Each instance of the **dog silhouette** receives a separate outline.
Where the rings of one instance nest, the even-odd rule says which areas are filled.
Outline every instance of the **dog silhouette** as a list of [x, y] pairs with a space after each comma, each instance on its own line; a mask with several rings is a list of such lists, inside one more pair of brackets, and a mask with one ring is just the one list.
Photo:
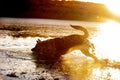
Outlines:
[[[60, 60], [62, 55], [66, 54], [67, 53], [77, 49], [78, 50], [80, 50], [83, 54], [96, 60], [97, 60], [96, 56], [94, 55], [94, 51], [95, 49], [93, 44], [88, 40], [89, 34], [87, 30], [88, 29], [83, 28], [85, 27], [79, 26], [75, 26], [71, 25], [72, 28], [83, 31], [84, 33], [84, 35], [81, 35], [75, 34], [67, 36], [54, 38], [55, 39], [50, 39], [43, 41], [42, 41], [39, 39], [38, 39], [36, 44], [34, 48], [30, 49], [34, 52], [32, 54], [36, 60], [36, 62], [42, 62], [47, 64], [49, 63], [51, 63], [49, 64], [54, 63]], [[90, 50], [91, 48], [91, 52]]]

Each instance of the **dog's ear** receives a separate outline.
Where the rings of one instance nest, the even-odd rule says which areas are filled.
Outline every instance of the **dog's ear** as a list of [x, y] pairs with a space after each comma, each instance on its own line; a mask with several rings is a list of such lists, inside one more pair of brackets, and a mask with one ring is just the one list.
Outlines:
[[40, 43], [43, 42], [39, 39], [38, 38], [37, 43]]

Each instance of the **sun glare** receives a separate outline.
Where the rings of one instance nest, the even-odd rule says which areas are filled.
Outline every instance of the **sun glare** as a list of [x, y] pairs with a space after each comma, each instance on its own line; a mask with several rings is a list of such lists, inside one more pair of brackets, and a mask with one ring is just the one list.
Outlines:
[[112, 1], [107, 1], [104, 3], [109, 10], [114, 14], [118, 16], [120, 16], [120, 10], [119, 9], [120, 5], [120, 1], [118, 0], [110, 0]]
[[97, 3], [101, 3], [105, 5], [108, 9], [110, 11], [114, 14], [118, 16], [120, 16], [120, 12], [119, 8], [120, 6], [120, 0], [76, 0], [78, 1], [91, 2]]
[[116, 22], [112, 21], [108, 21], [108, 22], [103, 23], [99, 25], [100, 27], [100, 29], [97, 35], [97, 37], [93, 38], [92, 41], [95, 45], [96, 48], [98, 52], [96, 52], [99, 57], [112, 59], [113, 60], [119, 60], [120, 62], [120, 58], [117, 56], [120, 56], [120, 36], [119, 38], [120, 30], [120, 24]]

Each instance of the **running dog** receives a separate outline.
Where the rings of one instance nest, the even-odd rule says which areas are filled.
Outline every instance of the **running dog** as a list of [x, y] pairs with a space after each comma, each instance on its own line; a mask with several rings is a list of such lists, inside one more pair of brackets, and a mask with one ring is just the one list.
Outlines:
[[[87, 39], [89, 35], [87, 30], [81, 26], [73, 26], [71, 25], [72, 28], [83, 31], [84, 33], [84, 35], [77, 35], [77, 34], [61, 37], [56, 38], [52, 39], [49, 39], [45, 41], [41, 41], [39, 38], [37, 41], [37, 43], [34, 48], [30, 49], [33, 51], [32, 55], [33, 55], [37, 62], [39, 62], [43, 61], [45, 63], [54, 63], [60, 60], [61, 56], [67, 53], [69, 52], [67, 51], [72, 51], [77, 49], [77, 50], [79, 49], [83, 54], [96, 60], [97, 60], [96, 56], [94, 54], [94, 49], [95, 49], [93, 44]], [[91, 52], [90, 50], [91, 48]]]

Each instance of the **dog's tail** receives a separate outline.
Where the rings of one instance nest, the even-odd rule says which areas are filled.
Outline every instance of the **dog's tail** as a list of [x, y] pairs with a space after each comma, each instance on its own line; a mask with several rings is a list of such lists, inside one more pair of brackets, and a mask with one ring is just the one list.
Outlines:
[[83, 31], [84, 33], [83, 37], [84, 36], [86, 38], [88, 38], [89, 34], [87, 30], [88, 29], [86, 29], [83, 27], [82, 26], [70, 25], [72, 28]]

